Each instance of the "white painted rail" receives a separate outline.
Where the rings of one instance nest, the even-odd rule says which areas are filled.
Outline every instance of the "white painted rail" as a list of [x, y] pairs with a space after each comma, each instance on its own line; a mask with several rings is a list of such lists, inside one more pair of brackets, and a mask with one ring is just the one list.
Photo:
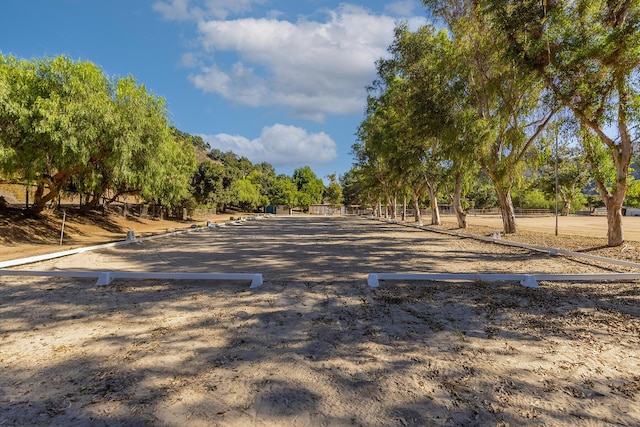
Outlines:
[[640, 273], [613, 273], [591, 274], [512, 274], [484, 273], [417, 273], [413, 274], [409, 273], [371, 273], [368, 277], [368, 285], [371, 287], [378, 287], [380, 281], [459, 281], [486, 282], [509, 281], [519, 281], [521, 285], [525, 287], [538, 288], [538, 281], [572, 281], [576, 282], [593, 281], [613, 281], [640, 280]]
[[168, 280], [212, 280], [217, 281], [228, 280], [251, 281], [250, 288], [255, 288], [263, 285], [263, 277], [261, 273], [201, 273], [159, 272], [139, 272], [111, 271], [46, 271], [24, 270], [5, 270], [0, 270], [0, 275], [7, 276], [60, 277], [98, 278], [96, 284], [100, 286], [109, 284], [115, 279], [145, 279]]

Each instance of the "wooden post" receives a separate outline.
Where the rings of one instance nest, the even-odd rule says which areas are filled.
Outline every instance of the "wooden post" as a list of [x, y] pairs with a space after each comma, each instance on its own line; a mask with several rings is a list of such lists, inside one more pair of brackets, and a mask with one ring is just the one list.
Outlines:
[[64, 232], [66, 217], [66, 213], [67, 212], [63, 211], [63, 217], [61, 231], [60, 240], [60, 244], [58, 245], [62, 246], [63, 240]]

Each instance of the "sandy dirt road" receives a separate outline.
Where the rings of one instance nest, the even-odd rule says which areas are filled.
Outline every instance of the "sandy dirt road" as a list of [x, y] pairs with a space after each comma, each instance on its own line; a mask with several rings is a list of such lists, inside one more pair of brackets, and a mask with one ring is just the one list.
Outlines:
[[366, 274], [373, 271], [492, 272], [595, 272], [614, 271], [579, 261], [453, 237], [361, 218], [287, 217], [273, 218], [49, 261], [28, 267], [40, 269], [119, 269], [137, 271], [179, 271], [262, 272], [266, 283], [251, 291], [246, 283], [209, 283], [189, 281], [121, 280], [100, 288], [88, 280], [3, 277], [0, 281], [0, 425], [103, 425], [302, 426], [637, 425], [640, 418], [640, 288], [635, 284], [543, 283], [540, 289], [523, 288], [516, 283], [388, 283], [375, 290], [366, 286]]

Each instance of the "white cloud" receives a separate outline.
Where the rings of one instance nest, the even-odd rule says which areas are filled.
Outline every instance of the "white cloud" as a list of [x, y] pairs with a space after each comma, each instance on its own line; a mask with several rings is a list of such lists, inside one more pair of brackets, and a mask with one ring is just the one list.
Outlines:
[[189, 79], [195, 87], [206, 93], [213, 93], [238, 104], [259, 107], [279, 106], [292, 110], [295, 115], [320, 122], [325, 121], [327, 115], [349, 115], [362, 113], [365, 106], [366, 88], [376, 76], [375, 62], [386, 54], [392, 39], [397, 18], [408, 20], [410, 28], [415, 28], [426, 21], [413, 13], [419, 5], [418, 0], [398, 0], [384, 5], [385, 14], [376, 14], [362, 7], [343, 3], [335, 9], [320, 9], [312, 15], [292, 21], [285, 20], [280, 12], [273, 9], [256, 18], [227, 19], [231, 16], [255, 11], [256, 6], [266, 4], [268, 0], [158, 0], [153, 7], [168, 20], [192, 20], [197, 26], [198, 44], [182, 57], [180, 65], [192, 70]]
[[414, 10], [420, 6], [416, 0], [400, 0], [395, 2], [385, 5], [385, 11], [400, 17], [406, 17], [406, 18], [414, 16]]
[[202, 65], [200, 58], [198, 53], [194, 52], [188, 52], [183, 54], [179, 63], [180, 66], [186, 68], [195, 68]]
[[171, 0], [167, 1], [158, 1], [153, 5], [153, 9], [161, 13], [166, 20], [185, 20], [192, 19], [199, 20], [212, 18], [217, 19], [225, 19], [230, 15], [246, 13], [252, 11], [254, 4], [263, 4], [267, 0], [209, 0], [197, 2], [190, 0]]
[[153, 4], [153, 9], [158, 12], [162, 14], [165, 19], [170, 20], [187, 20], [193, 18], [189, 8], [189, 0], [172, 0], [168, 3], [163, 1], [159, 1]]
[[198, 26], [203, 48], [211, 54], [218, 52], [231, 52], [237, 55], [237, 63], [231, 67], [215, 64], [204, 67], [190, 77], [195, 86], [205, 92], [214, 93], [239, 103], [254, 106], [284, 106], [292, 108], [296, 114], [322, 121], [326, 114], [360, 114], [364, 108], [365, 88], [375, 77], [375, 62], [384, 55], [393, 38], [395, 19], [389, 16], [374, 15], [362, 8], [343, 4], [336, 11], [326, 11], [328, 18], [326, 22], [309, 21], [302, 19], [294, 23], [282, 20], [262, 18], [258, 19], [250, 18], [226, 21], [220, 20], [201, 21]]
[[310, 134], [304, 128], [279, 124], [263, 128], [261, 134], [258, 138], [251, 140], [243, 136], [223, 134], [209, 135], [202, 135], [202, 138], [214, 148], [224, 151], [230, 150], [238, 155], [246, 157], [254, 163], [269, 162], [275, 167], [297, 167], [307, 165], [317, 165], [329, 162], [337, 158], [337, 145], [330, 136], [323, 132]]

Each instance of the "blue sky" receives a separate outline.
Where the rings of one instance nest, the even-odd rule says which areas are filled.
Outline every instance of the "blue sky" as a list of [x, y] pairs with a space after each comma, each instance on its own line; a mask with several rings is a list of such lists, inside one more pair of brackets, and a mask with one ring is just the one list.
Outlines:
[[172, 122], [180, 130], [203, 137], [212, 147], [246, 156], [254, 163], [266, 161], [275, 166], [278, 173], [291, 174], [295, 168], [309, 164], [320, 178], [330, 173], [345, 173], [352, 165], [350, 149], [365, 106], [366, 87], [375, 77], [375, 61], [384, 55], [392, 40], [395, 23], [406, 19], [413, 28], [425, 22], [425, 12], [418, 0], [381, 1], [283, 0], [2, 0], [0, 19], [0, 53], [24, 58], [63, 55], [96, 63], [110, 76], [133, 76], [151, 92], [166, 99]]

